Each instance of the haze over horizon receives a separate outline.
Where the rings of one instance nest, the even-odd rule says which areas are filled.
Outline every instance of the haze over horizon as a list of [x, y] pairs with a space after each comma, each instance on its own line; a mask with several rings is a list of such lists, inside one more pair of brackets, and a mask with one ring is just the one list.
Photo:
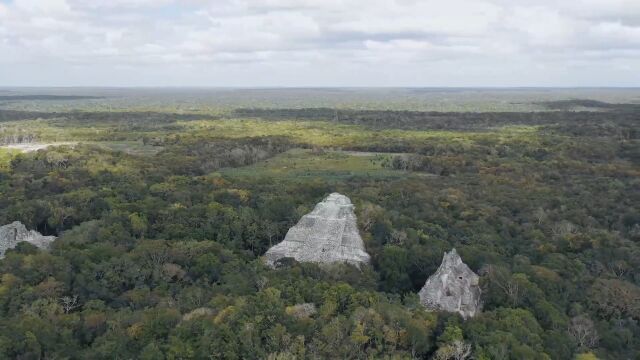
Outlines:
[[638, 87], [640, 81], [640, 0], [572, 0], [559, 3], [549, 0], [454, 0], [443, 3], [438, 1], [342, 0], [226, 0], [216, 1], [194, 0], [122, 0], [85, 2], [78, 0], [0, 0], [0, 86], [191, 87], [575, 87]]

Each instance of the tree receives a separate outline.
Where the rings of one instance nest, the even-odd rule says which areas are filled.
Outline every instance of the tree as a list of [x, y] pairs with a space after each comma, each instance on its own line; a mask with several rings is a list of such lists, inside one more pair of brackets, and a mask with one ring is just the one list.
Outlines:
[[437, 360], [464, 360], [471, 356], [471, 344], [464, 341], [462, 329], [454, 324], [452, 323], [447, 325], [443, 333], [438, 338], [439, 347], [435, 354], [434, 359]]
[[370, 337], [365, 334], [364, 324], [358, 323], [352, 331], [350, 337], [351, 341], [358, 346], [359, 351], [360, 350], [369, 342], [370, 338]]
[[522, 292], [522, 288], [517, 276], [510, 273], [507, 269], [492, 265], [489, 265], [486, 270], [490, 284], [503, 293], [509, 301], [510, 306], [515, 306], [519, 303]]
[[64, 310], [65, 314], [67, 314], [74, 309], [79, 307], [80, 305], [78, 302], [78, 298], [77, 294], [72, 296], [65, 296], [61, 298], [60, 297], [60, 302]]
[[407, 251], [405, 249], [395, 245], [388, 245], [384, 247], [379, 259], [379, 270], [381, 275], [382, 289], [386, 291], [395, 292], [401, 292], [409, 290], [412, 287], [408, 273], [408, 268], [409, 264]]
[[138, 237], [143, 237], [147, 230], [148, 222], [145, 216], [138, 213], [134, 213], [129, 215], [130, 224], [133, 234]]
[[618, 318], [628, 316], [636, 319], [640, 319], [640, 287], [626, 281], [615, 279], [606, 279], [600, 278], [595, 281], [588, 293], [589, 295], [588, 299], [592, 308], [605, 318]]
[[469, 358], [471, 355], [471, 344], [465, 342], [460, 340], [457, 340], [438, 348], [435, 354], [434, 359], [439, 360], [463, 360]]
[[569, 324], [568, 331], [569, 335], [573, 338], [579, 348], [584, 349], [593, 348], [597, 343], [599, 338], [598, 333], [592, 320], [584, 315], [579, 315], [571, 319]]

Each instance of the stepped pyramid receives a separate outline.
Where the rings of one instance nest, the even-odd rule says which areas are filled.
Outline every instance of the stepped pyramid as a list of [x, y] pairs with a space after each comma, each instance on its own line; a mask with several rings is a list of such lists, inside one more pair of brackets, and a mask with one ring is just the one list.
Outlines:
[[296, 225], [290, 228], [283, 241], [269, 249], [265, 255], [266, 263], [273, 268], [278, 260], [289, 257], [301, 262], [327, 263], [344, 262], [356, 265], [370, 262], [370, 256], [366, 253], [363, 241], [358, 231], [354, 207], [349, 198], [338, 193], [332, 193], [321, 202], [317, 204], [312, 212], [303, 216]]

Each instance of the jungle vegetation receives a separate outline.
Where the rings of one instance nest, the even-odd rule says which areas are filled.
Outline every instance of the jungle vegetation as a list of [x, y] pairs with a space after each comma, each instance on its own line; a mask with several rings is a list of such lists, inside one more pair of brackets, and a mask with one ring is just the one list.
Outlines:
[[[581, 100], [531, 103], [538, 111], [440, 111], [329, 108], [306, 97], [305, 107], [251, 106], [244, 104], [235, 108], [151, 109], [152, 105], [106, 110], [88, 108], [101, 101], [100, 95], [60, 99], [34, 95], [0, 106], [0, 144], [66, 142], [31, 153], [0, 147], [0, 225], [18, 220], [46, 235], [59, 236], [49, 253], [23, 242], [0, 261], [0, 359], [308, 359], [323, 358], [464, 359], [640, 359], [640, 110], [637, 105]], [[289, 227], [331, 191], [347, 194], [355, 204], [360, 230], [373, 263], [360, 269], [343, 264], [328, 268], [293, 262], [273, 271], [260, 260], [266, 249], [282, 240]], [[416, 293], [452, 246], [481, 278], [484, 306], [482, 314], [465, 322], [456, 314], [428, 312], [419, 303]], [[318, 311], [309, 314], [296, 305], [312, 303]], [[54, 105], [64, 111], [41, 110]]]

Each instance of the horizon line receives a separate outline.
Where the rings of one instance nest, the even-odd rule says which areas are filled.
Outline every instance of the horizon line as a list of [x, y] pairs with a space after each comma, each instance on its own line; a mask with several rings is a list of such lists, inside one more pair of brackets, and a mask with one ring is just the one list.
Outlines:
[[246, 86], [220, 86], [198, 85], [0, 85], [0, 89], [24, 89], [28, 88], [59, 89], [81, 88], [90, 89], [204, 89], [231, 89], [272, 89], [276, 90], [281, 89], [454, 89], [489, 90], [512, 89], [572, 89], [640, 89], [640, 85], [636, 86], [564, 86], [529, 86], [525, 85], [521, 86], [459, 86], [362, 86], [356, 85], [316, 86], [312, 85], [286, 86], [271, 85], [265, 86], [254, 85]]

